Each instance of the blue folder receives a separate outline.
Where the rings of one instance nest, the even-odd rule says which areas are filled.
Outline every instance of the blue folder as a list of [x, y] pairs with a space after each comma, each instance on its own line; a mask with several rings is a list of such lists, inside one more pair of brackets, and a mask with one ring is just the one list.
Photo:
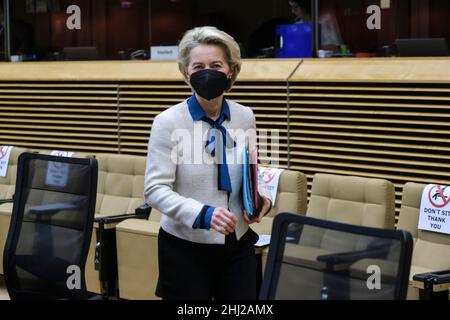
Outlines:
[[243, 204], [245, 209], [249, 216], [253, 216], [253, 203], [252, 194], [250, 188], [251, 180], [250, 173], [250, 169], [249, 152], [248, 145], [246, 145], [244, 149], [243, 156]]
[[[248, 214], [250, 218], [257, 218], [262, 208], [262, 202], [261, 198], [259, 194], [255, 194], [257, 191], [257, 186], [252, 184], [257, 183], [257, 178], [252, 175], [256, 172], [252, 172], [252, 165], [250, 159], [250, 152], [249, 148], [248, 143], [246, 143], [243, 154], [243, 179], [242, 192], [243, 202], [244, 208]], [[256, 199], [257, 203], [254, 203]]]

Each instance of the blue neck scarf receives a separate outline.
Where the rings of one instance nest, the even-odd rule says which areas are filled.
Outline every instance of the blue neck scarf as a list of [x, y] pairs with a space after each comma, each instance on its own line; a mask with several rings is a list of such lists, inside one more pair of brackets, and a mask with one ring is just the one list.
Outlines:
[[194, 121], [204, 121], [210, 125], [209, 138], [205, 146], [206, 150], [211, 156], [216, 158], [218, 167], [218, 189], [231, 193], [232, 189], [226, 156], [226, 148], [235, 148], [236, 143], [223, 125], [224, 120], [231, 120], [230, 109], [224, 98], [220, 115], [217, 120], [213, 120], [207, 116], [194, 95], [187, 101], [190, 113]]

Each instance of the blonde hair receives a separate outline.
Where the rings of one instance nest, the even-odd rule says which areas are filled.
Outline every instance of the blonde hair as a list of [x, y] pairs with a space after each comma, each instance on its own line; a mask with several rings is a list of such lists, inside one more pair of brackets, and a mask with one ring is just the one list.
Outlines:
[[206, 26], [202, 27], [197, 27], [186, 32], [181, 40], [179, 44], [178, 63], [179, 68], [186, 82], [189, 84], [186, 73], [190, 60], [190, 53], [192, 49], [201, 44], [220, 46], [224, 50], [227, 60], [227, 62], [232, 71], [232, 76], [230, 86], [225, 90], [229, 91], [234, 83], [241, 69], [241, 54], [239, 45], [236, 42], [230, 35], [212, 26]]

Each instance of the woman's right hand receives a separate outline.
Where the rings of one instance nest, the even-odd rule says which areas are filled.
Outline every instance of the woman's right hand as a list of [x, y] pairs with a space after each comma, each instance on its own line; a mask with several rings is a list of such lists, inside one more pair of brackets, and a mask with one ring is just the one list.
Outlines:
[[217, 207], [214, 211], [211, 220], [211, 227], [215, 230], [222, 234], [227, 235], [228, 235], [234, 232], [237, 223], [237, 219], [235, 215], [229, 211], [224, 208]]

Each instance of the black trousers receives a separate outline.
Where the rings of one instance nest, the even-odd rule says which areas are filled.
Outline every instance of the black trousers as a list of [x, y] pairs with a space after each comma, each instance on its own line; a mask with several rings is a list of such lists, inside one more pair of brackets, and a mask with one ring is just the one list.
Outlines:
[[163, 299], [172, 300], [253, 300], [257, 298], [256, 288], [257, 266], [254, 245], [258, 241], [258, 236], [251, 228], [238, 242], [234, 233], [226, 237], [224, 245], [212, 244], [200, 244], [184, 240], [167, 233], [161, 228], [159, 232], [158, 242], [159, 274], [158, 293]]

